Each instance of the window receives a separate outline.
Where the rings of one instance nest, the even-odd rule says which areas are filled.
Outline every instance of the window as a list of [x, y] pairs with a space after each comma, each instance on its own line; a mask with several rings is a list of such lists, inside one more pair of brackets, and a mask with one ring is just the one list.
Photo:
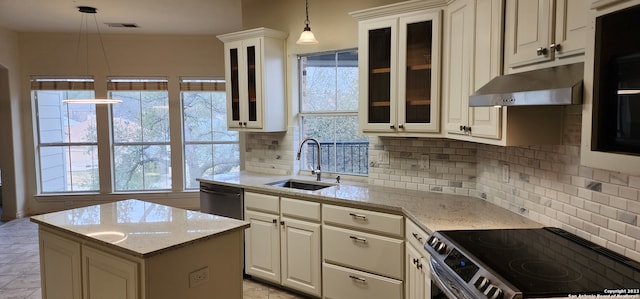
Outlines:
[[[336, 52], [305, 55], [299, 57], [300, 79], [300, 106], [301, 138], [312, 137], [318, 139], [321, 144], [321, 166], [323, 171], [347, 174], [366, 175], [368, 171], [368, 138], [358, 133], [358, 61], [357, 50], [345, 50]], [[301, 158], [302, 163], [301, 169], [313, 169], [317, 163], [315, 145], [308, 142]]]
[[239, 172], [239, 137], [238, 132], [227, 130], [226, 95], [224, 88], [224, 81], [207, 79], [191, 79], [183, 78], [180, 85], [183, 111], [183, 118], [185, 189], [194, 189], [200, 187], [195, 178], [216, 174]]
[[123, 100], [122, 104], [112, 105], [113, 156], [115, 191], [166, 190], [171, 189], [171, 173], [168, 87], [167, 80], [163, 78], [132, 79], [128, 78], [111, 78], [108, 83], [109, 97]]
[[96, 108], [94, 104], [66, 104], [62, 100], [71, 99], [93, 98], [93, 79], [87, 78], [33, 78], [31, 83], [32, 95], [36, 109], [37, 151], [40, 189], [42, 193], [75, 192], [99, 191], [98, 156], [96, 126]]

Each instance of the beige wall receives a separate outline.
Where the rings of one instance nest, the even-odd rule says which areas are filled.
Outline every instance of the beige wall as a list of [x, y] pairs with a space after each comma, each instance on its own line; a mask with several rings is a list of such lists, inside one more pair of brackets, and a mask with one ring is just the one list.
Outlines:
[[19, 58], [18, 35], [13, 32], [0, 28], [0, 145], [0, 170], [2, 170], [2, 187], [3, 211], [2, 220], [12, 219], [23, 215], [26, 208], [24, 181], [24, 163], [21, 138], [22, 134], [20, 123], [22, 106], [19, 101], [20, 97], [20, 81]]
[[357, 22], [350, 16], [349, 12], [385, 5], [403, 1], [397, 0], [309, 0], [309, 9], [310, 28], [319, 41], [318, 45], [300, 45], [294, 44], [304, 27], [305, 15], [305, 0], [243, 0], [242, 4], [243, 24], [243, 29], [249, 29], [257, 27], [267, 27], [290, 33], [287, 42], [287, 54], [293, 54], [306, 53], [322, 51], [357, 47]]
[[[137, 35], [103, 35], [104, 46], [109, 64], [108, 68], [97, 39], [90, 38], [89, 57], [89, 68], [87, 73], [86, 58], [86, 48], [80, 47], [82, 52], [78, 54], [78, 34], [50, 33], [19, 33], [18, 38], [20, 53], [21, 78], [20, 87], [22, 92], [21, 103], [25, 106], [21, 126], [26, 133], [22, 141], [25, 146], [26, 165], [25, 182], [27, 209], [22, 214], [34, 214], [93, 204], [97, 201], [108, 201], [134, 197], [168, 204], [179, 207], [197, 209], [199, 204], [197, 192], [182, 192], [182, 185], [176, 186], [172, 192], [152, 194], [109, 194], [109, 188], [96, 195], [50, 196], [38, 196], [35, 152], [33, 146], [34, 142], [29, 81], [30, 75], [93, 75], [96, 80], [96, 95], [106, 94], [106, 76], [167, 76], [169, 80], [170, 116], [172, 122], [180, 122], [179, 88], [177, 83], [180, 76], [205, 76], [224, 77], [223, 44], [213, 36]], [[108, 110], [98, 107], [98, 121], [108, 122]], [[172, 129], [171, 140], [181, 140], [181, 131]], [[180, 149], [172, 151], [172, 159], [182, 161]], [[101, 164], [101, 177], [109, 177], [108, 168], [105, 172]], [[100, 153], [100, 160], [109, 160], [108, 154]], [[174, 168], [174, 177], [182, 174]]]

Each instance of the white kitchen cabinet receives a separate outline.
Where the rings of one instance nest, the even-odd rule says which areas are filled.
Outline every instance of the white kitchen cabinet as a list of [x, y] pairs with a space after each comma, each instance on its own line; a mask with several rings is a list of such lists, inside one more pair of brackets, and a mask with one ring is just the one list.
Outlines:
[[79, 243], [39, 229], [40, 268], [41, 266], [42, 292], [43, 299], [78, 299], [82, 298], [82, 286], [81, 249]]
[[280, 247], [279, 216], [276, 214], [270, 214], [246, 210], [245, 213], [245, 221], [249, 222], [251, 226], [245, 232], [245, 269], [246, 273], [275, 283], [280, 283]]
[[279, 202], [279, 198], [276, 196], [245, 192], [244, 200], [245, 204], [244, 220], [250, 223], [250, 227], [245, 230], [245, 272], [249, 274], [265, 280], [280, 284], [280, 255]]
[[402, 298], [403, 294], [404, 266], [404, 220], [403, 216], [347, 207], [322, 204], [323, 225], [322, 229], [323, 235], [322, 243], [323, 253], [323, 290], [324, 298]]
[[139, 279], [141, 274], [139, 267], [139, 263], [116, 256], [103, 250], [90, 247], [76, 240], [55, 234], [41, 229], [39, 233], [40, 243], [43, 298], [48, 299], [82, 298], [99, 299], [135, 299], [142, 298]]
[[305, 201], [281, 197], [281, 221], [283, 233], [281, 243], [282, 277], [282, 285], [314, 296], [320, 297], [322, 292], [321, 261], [321, 236], [320, 213], [320, 203]]
[[267, 28], [259, 28], [216, 36], [224, 43], [226, 92], [227, 96], [227, 125], [229, 129], [234, 130], [258, 132], [286, 131], [285, 80], [285, 40], [288, 34]]
[[518, 67], [534, 64], [549, 62], [539, 67], [545, 67], [582, 61], [582, 55], [576, 59], [565, 59], [572, 56], [583, 54], [586, 42], [587, 16], [590, 1], [578, 0], [511, 0], [506, 2], [505, 39], [505, 64], [507, 73], [518, 72]]
[[[529, 107], [469, 107], [469, 96], [492, 79], [502, 73], [502, 30], [503, 0], [457, 0], [447, 7], [444, 24], [444, 84], [443, 101], [445, 108], [445, 133], [448, 138], [504, 146], [538, 144], [559, 144], [562, 139], [561, 133], [562, 111], [560, 107], [543, 106]], [[541, 123], [539, 119], [546, 119]]]
[[380, 135], [423, 136], [440, 132], [440, 25], [442, 1], [409, 1], [404, 3], [391, 5], [350, 13], [358, 21], [359, 33], [359, 76], [360, 82], [359, 99], [360, 131]]
[[[494, 107], [469, 107], [469, 95], [493, 78], [501, 73], [502, 48], [501, 19], [503, 9], [501, 0], [458, 0], [447, 7], [445, 18], [444, 85], [444, 101], [446, 108], [445, 130], [448, 137], [456, 139], [473, 140], [479, 138], [501, 139], [501, 109]], [[462, 138], [455, 135], [465, 135]]]
[[408, 219], [406, 221], [406, 234], [405, 239], [406, 243], [405, 286], [405, 299], [424, 299], [431, 298], [431, 276], [429, 262], [430, 256], [423, 247], [424, 243], [428, 239], [428, 234], [421, 229], [414, 223]]
[[317, 297], [321, 297], [321, 244], [320, 207], [319, 203], [249, 192], [245, 192], [245, 220], [251, 223], [251, 227], [245, 231], [245, 267], [247, 274]]
[[140, 272], [140, 263], [125, 259], [83, 244], [82, 249], [83, 294], [83, 298], [92, 299], [135, 299], [140, 298], [141, 286], [139, 282]]

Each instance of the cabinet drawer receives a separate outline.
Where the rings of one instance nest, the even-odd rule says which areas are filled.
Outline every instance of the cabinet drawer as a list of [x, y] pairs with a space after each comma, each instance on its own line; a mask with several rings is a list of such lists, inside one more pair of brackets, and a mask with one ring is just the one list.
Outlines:
[[279, 212], [279, 197], [275, 196], [249, 192], [245, 192], [244, 199], [245, 209], [250, 210], [260, 211], [273, 213], [278, 214]]
[[359, 209], [330, 205], [323, 205], [323, 220], [325, 224], [331, 224], [339, 226], [343, 226], [357, 229], [386, 234], [400, 238], [404, 237], [403, 234], [403, 216], [383, 213]]
[[425, 250], [423, 250], [424, 243], [428, 240], [429, 236], [428, 233], [423, 230], [416, 224], [412, 220], [406, 219], [405, 224], [406, 222], [405, 235], [405, 241], [411, 244], [418, 249], [422, 249], [421, 252]]
[[403, 279], [403, 260], [404, 256], [402, 240], [396, 239], [340, 228], [325, 225], [323, 228], [323, 261], [351, 267], [394, 278]]
[[401, 299], [403, 287], [401, 281], [338, 266], [325, 263], [323, 265], [323, 282], [324, 286], [323, 290], [324, 298], [339, 299]]
[[281, 199], [281, 208], [282, 216], [314, 221], [320, 221], [320, 203], [302, 200], [294, 199], [283, 197]]

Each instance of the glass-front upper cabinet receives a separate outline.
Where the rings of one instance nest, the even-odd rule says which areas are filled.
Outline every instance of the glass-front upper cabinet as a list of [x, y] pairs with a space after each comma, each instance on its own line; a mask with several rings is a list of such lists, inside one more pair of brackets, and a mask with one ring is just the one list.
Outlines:
[[225, 75], [227, 95], [227, 125], [229, 129], [245, 131], [265, 132], [286, 130], [285, 117], [285, 97], [284, 76], [285, 60], [284, 52], [286, 33], [264, 28], [258, 28], [250, 30], [218, 36], [225, 44]]
[[[423, 135], [420, 133], [439, 133], [440, 100], [439, 96], [440, 60], [440, 34], [441, 10], [428, 10], [364, 20], [359, 21], [359, 36], [360, 98], [359, 102], [360, 128], [364, 133], [377, 133], [381, 135]], [[354, 17], [358, 18], [355, 12]]]

